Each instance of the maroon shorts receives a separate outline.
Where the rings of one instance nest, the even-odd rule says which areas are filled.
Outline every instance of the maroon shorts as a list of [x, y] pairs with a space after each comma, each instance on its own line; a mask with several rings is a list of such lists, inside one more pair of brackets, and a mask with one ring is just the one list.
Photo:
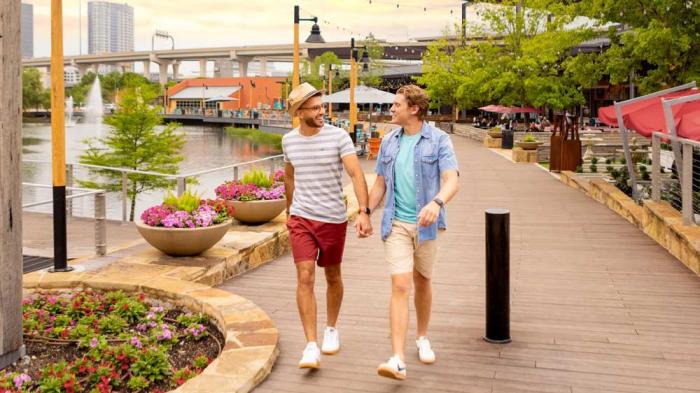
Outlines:
[[347, 222], [338, 224], [321, 222], [293, 215], [288, 218], [287, 225], [289, 232], [292, 252], [295, 263], [311, 260], [317, 261], [318, 266], [322, 267], [336, 265], [342, 262], [344, 248], [347, 228]]

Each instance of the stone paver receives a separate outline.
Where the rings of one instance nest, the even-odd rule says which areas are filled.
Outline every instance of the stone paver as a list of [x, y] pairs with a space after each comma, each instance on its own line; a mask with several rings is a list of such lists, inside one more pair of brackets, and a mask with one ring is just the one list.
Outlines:
[[[295, 304], [296, 277], [290, 254], [219, 286], [254, 301], [271, 316], [279, 330], [281, 354], [268, 378], [255, 390], [262, 392], [558, 392], [579, 393], [646, 392], [675, 393], [700, 391], [700, 279], [634, 225], [578, 190], [569, 187], [535, 165], [512, 163], [478, 143], [454, 137], [461, 168], [461, 193], [448, 207], [449, 230], [441, 235], [441, 250], [434, 280], [435, 289], [431, 336], [439, 361], [430, 367], [419, 363], [410, 341], [416, 322], [412, 315], [408, 346], [408, 381], [398, 382], [376, 377], [376, 366], [390, 355], [388, 321], [389, 281], [378, 236], [359, 241], [350, 228], [344, 265], [345, 299], [338, 324], [343, 346], [338, 356], [324, 356], [321, 371], [309, 373], [295, 367], [305, 343]], [[511, 211], [511, 330], [514, 342], [503, 346], [484, 343], [484, 209], [503, 206]], [[321, 271], [317, 273], [319, 329], [325, 318], [325, 285]], [[372, 219], [378, 229], [379, 212]]]

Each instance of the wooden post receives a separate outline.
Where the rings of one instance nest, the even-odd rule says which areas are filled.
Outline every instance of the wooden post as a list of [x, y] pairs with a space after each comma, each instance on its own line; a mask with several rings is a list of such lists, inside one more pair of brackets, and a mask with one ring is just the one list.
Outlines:
[[[300, 79], [299, 64], [300, 60], [299, 51], [299, 25], [300, 19], [299, 15], [300, 11], [299, 6], [294, 6], [294, 15], [293, 46], [293, 71], [292, 86], [292, 90], [297, 87], [300, 83]], [[300, 122], [298, 118], [292, 114], [292, 127], [295, 128], [300, 126]]]
[[20, 2], [15, 0], [0, 0], [0, 83], [0, 159], [0, 243], [0, 307], [0, 370], [24, 356], [24, 348], [22, 340], [22, 311], [21, 306], [22, 284], [22, 220], [20, 171], [21, 151], [21, 93], [20, 6]]
[[51, 272], [64, 272], [71, 271], [74, 269], [67, 265], [67, 238], [66, 205], [65, 132], [64, 113], [65, 109], [64, 84], [62, 4], [62, 0], [51, 0], [51, 115], [52, 137], [52, 162], [53, 184], [53, 223], [54, 255], [54, 266]]
[[353, 135], [355, 131], [354, 129], [357, 122], [357, 108], [355, 98], [355, 91], [357, 84], [357, 67], [355, 49], [355, 45], [354, 38], [351, 38], [350, 65], [350, 84], [349, 99], [350, 105], [349, 112], [349, 131]]

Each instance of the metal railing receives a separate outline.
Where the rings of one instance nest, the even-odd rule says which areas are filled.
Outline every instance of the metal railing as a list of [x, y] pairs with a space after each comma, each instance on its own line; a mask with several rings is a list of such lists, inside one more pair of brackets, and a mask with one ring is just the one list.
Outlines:
[[[665, 200], [682, 213], [684, 225], [699, 224], [696, 215], [696, 209], [700, 214], [700, 142], [695, 141], [655, 131], [652, 135], [651, 199], [655, 201]], [[675, 164], [671, 171], [670, 175], [663, 175], [661, 168], [661, 146], [662, 140], [668, 140], [673, 147]]]
[[[94, 210], [95, 232], [95, 249], [97, 255], [102, 256], [106, 254], [106, 191], [99, 189], [91, 189], [72, 187], [66, 187], [66, 190], [72, 192], [79, 192], [74, 194], [65, 196], [68, 203], [75, 199], [90, 196], [94, 196]], [[23, 209], [45, 205], [49, 205], [53, 204], [53, 200], [45, 200], [21, 205]], [[52, 189], [54, 186], [41, 184], [27, 183], [22, 183], [22, 186], [39, 188]], [[66, 214], [69, 214], [68, 204]]]
[[[183, 195], [187, 188], [187, 180], [211, 173], [221, 171], [232, 171], [234, 181], [239, 180], [240, 168], [266, 162], [272, 174], [277, 167], [276, 161], [281, 161], [284, 155], [276, 155], [259, 159], [183, 174], [170, 174], [148, 171], [143, 171], [124, 168], [111, 167], [77, 163], [72, 163], [66, 164], [66, 168], [67, 190], [82, 190], [73, 187], [75, 176], [75, 167], [84, 167], [92, 170], [107, 171], [112, 171], [121, 173], [122, 222], [127, 222], [128, 204], [129, 175], [132, 174], [166, 178], [175, 181], [177, 196]], [[32, 160], [23, 160], [23, 162], [38, 163], [50, 163], [50, 161]], [[72, 204], [69, 199], [67, 205], [69, 215], [72, 215]], [[90, 189], [81, 189], [85, 190], [95, 191]]]

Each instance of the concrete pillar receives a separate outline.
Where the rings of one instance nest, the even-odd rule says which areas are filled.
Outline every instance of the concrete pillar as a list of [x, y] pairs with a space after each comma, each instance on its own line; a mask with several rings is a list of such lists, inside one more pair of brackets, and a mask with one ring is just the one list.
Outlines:
[[166, 85], [168, 80], [168, 67], [170, 64], [170, 62], [162, 61], [159, 64], [159, 81], [162, 86]]
[[93, 67], [91, 64], [77, 64], [74, 66], [76, 66], [80, 74], [81, 78], [89, 72]]
[[143, 68], [143, 76], [147, 78], [148, 79], [150, 79], [150, 64], [151, 64], [150, 60], [144, 60], [143, 62], [142, 60]]
[[199, 62], [200, 77], [205, 78], [207, 77], [207, 64], [208, 60], [206, 59], [201, 59]]
[[173, 80], [177, 80], [179, 76], [179, 67], [180, 63], [176, 61], [172, 63], [172, 76]]
[[239, 70], [239, 77], [246, 77], [248, 76], [248, 72], [247, 72], [249, 61], [246, 61], [238, 60]]
[[267, 76], [267, 59], [265, 58], [261, 58], [259, 61], [260, 76]]

